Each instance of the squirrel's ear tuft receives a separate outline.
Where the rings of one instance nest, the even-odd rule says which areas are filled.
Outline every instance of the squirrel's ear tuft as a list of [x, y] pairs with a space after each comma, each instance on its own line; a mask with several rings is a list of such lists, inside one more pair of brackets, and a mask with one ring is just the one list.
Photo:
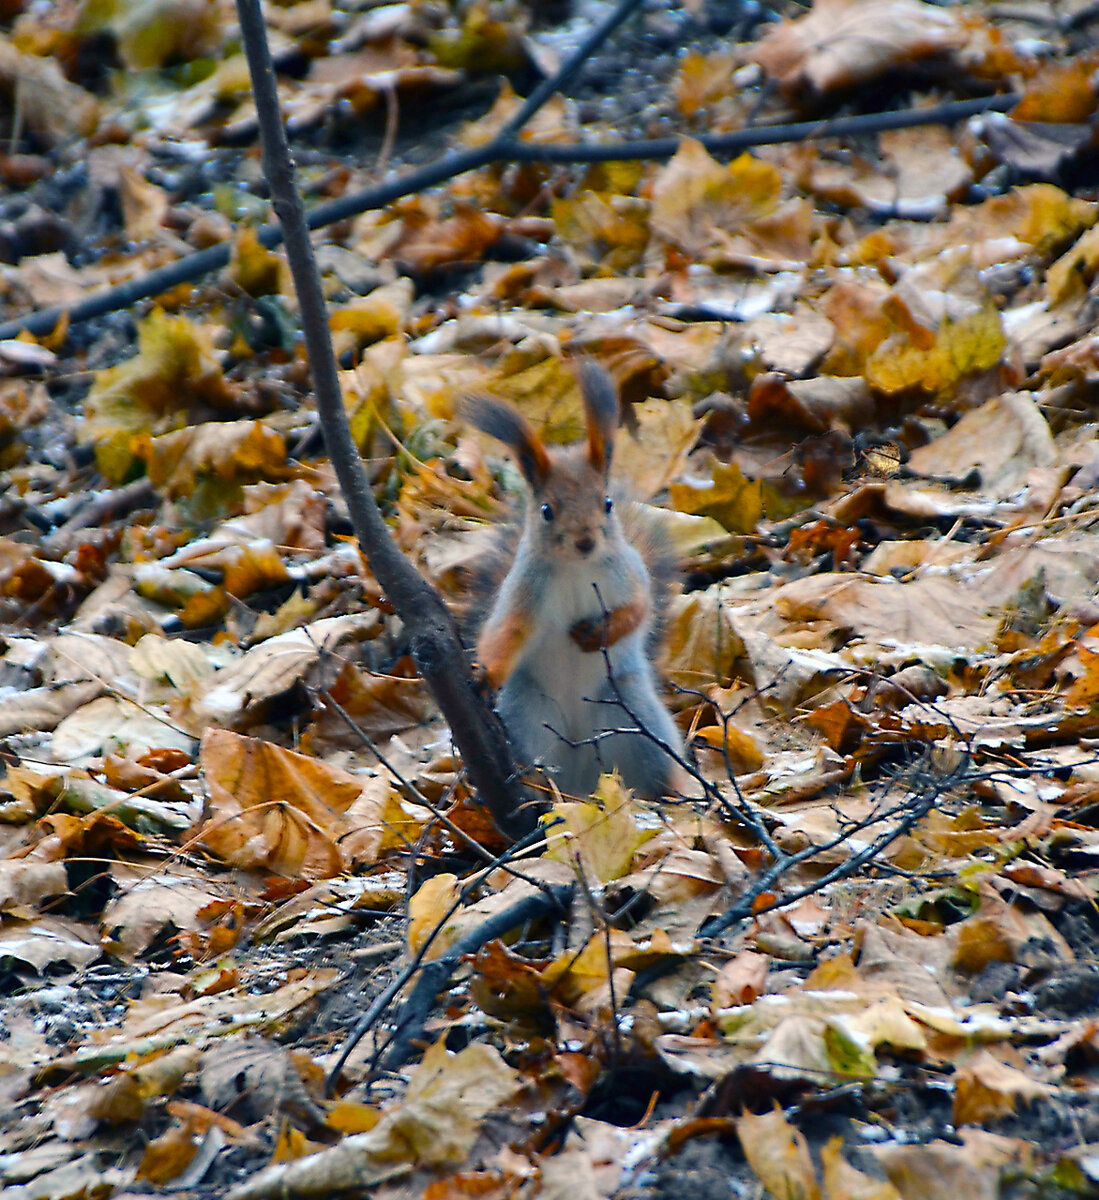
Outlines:
[[618, 424], [619, 408], [617, 393], [613, 380], [607, 370], [592, 359], [581, 359], [578, 363], [578, 372], [587, 423], [587, 442], [588, 458], [594, 468], [603, 472], [609, 470], [613, 448], [614, 436]]
[[485, 396], [474, 396], [463, 401], [459, 409], [459, 415], [483, 432], [508, 446], [515, 453], [521, 471], [532, 488], [541, 488], [550, 472], [550, 459], [545, 447], [538, 436], [520, 414], [511, 406]]

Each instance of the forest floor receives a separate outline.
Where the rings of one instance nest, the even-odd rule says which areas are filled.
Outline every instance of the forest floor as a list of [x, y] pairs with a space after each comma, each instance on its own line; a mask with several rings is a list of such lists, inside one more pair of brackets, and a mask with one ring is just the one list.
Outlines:
[[[401, 548], [461, 616], [497, 523], [515, 510], [519, 480], [499, 447], [460, 420], [460, 400], [478, 392], [511, 402], [553, 443], [581, 433], [574, 359], [595, 358], [613, 375], [624, 408], [614, 473], [680, 558], [660, 664], [692, 781], [682, 797], [644, 803], [606, 777], [593, 798], [553, 795], [542, 841], [511, 850], [473, 794], [401, 627], [356, 545], [320, 432], [287, 264], [256, 235], [271, 215], [235, 10], [228, 0], [0, 4], [0, 398], [0, 1180], [5, 1200], [148, 1195], [455, 1197], [941, 1200], [1099, 1195], [1099, 441], [1099, 7], [1084, 1], [935, 5], [916, 0], [816, 0], [815, 4], [645, 0], [524, 128], [522, 143], [563, 161], [497, 162], [324, 226], [314, 235], [348, 415], [377, 499]], [[350, 196], [493, 136], [611, 5], [280, 0], [265, 15], [306, 205]], [[84, 321], [86, 299], [222, 244], [228, 264]], [[810, 133], [731, 156], [706, 138], [811, 121]], [[668, 138], [677, 145], [600, 162], [566, 162], [570, 147]], [[850, 117], [931, 110], [931, 122], [843, 126]], [[9, 323], [56, 307], [68, 311], [32, 336]], [[371, 1020], [337, 1072], [339, 1051], [365, 1013]]]

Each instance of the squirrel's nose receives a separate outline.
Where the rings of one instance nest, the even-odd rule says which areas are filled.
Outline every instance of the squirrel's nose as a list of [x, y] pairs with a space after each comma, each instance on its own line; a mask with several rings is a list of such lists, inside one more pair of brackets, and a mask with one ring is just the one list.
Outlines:
[[585, 534], [575, 540], [576, 549], [582, 554], [586, 555], [590, 553], [595, 546], [594, 538], [589, 534]]

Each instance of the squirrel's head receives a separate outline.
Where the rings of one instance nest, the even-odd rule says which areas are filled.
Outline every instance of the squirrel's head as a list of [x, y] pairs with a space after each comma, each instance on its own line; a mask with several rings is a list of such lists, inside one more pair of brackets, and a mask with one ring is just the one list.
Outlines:
[[563, 449], [547, 449], [522, 416], [509, 405], [479, 396], [463, 405], [463, 414], [478, 428], [511, 448], [532, 495], [525, 522], [524, 537], [554, 556], [582, 560], [599, 556], [610, 540], [620, 537], [613, 502], [608, 493], [608, 479], [619, 407], [614, 385], [606, 370], [591, 360], [581, 360], [578, 369], [587, 427], [586, 441]]

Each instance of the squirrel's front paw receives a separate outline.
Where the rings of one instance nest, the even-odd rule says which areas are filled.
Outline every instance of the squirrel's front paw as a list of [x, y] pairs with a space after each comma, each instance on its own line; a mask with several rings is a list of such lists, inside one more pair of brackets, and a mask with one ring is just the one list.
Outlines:
[[582, 619], [574, 623], [569, 632], [570, 637], [584, 652], [596, 652], [606, 647], [608, 643], [608, 621], [603, 617]]

